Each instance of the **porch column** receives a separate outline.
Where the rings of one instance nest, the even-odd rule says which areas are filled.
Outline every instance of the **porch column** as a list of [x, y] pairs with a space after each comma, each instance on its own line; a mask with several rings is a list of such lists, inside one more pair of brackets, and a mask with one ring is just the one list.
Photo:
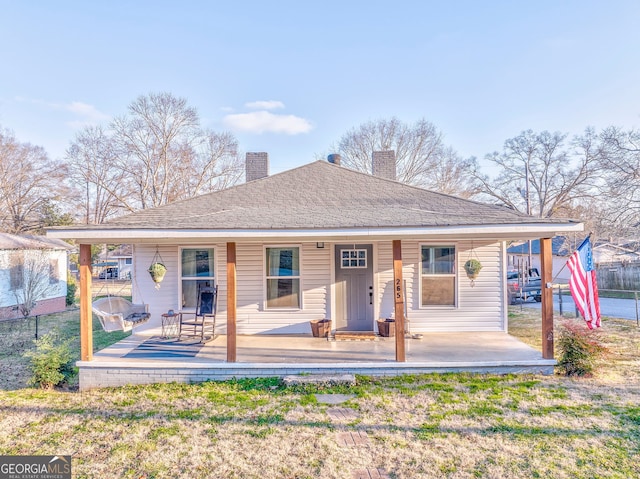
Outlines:
[[396, 361], [401, 362], [406, 362], [405, 349], [405, 335], [404, 312], [404, 296], [402, 274], [401, 240], [393, 240], [393, 260], [394, 282], [394, 295], [395, 311], [394, 309], [395, 325], [396, 353]]
[[92, 287], [91, 282], [91, 244], [81, 244], [79, 252], [80, 292], [80, 335], [81, 361], [92, 361], [93, 349], [92, 312], [91, 303], [91, 291]]
[[236, 242], [228, 242], [227, 245], [227, 362], [236, 362], [236, 346], [237, 342], [236, 337], [236, 262]]
[[552, 269], [552, 238], [540, 238], [540, 244], [541, 266], [541, 300], [542, 336], [542, 354], [545, 359], [554, 359], [554, 336], [553, 313], [553, 290], [551, 284], [553, 276]]

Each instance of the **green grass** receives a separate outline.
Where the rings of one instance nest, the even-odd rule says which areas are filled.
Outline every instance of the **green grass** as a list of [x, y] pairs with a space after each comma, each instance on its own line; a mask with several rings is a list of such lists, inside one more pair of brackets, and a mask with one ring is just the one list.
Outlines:
[[[249, 379], [193, 384], [164, 384], [122, 387], [85, 392], [47, 391], [17, 386], [0, 390], [0, 454], [73, 454], [74, 477], [188, 478], [339, 478], [350, 477], [353, 470], [375, 467], [389, 472], [391, 477], [432, 478], [498, 477], [521, 478], [640, 478], [640, 331], [630, 322], [606, 318], [601, 336], [611, 354], [598, 361], [594, 378], [570, 379], [560, 376], [445, 374], [432, 374], [382, 378], [358, 376], [356, 386], [317, 387], [312, 385], [287, 389], [275, 378]], [[326, 411], [331, 407], [317, 402], [316, 393], [344, 393], [356, 395], [342, 406], [357, 410], [357, 419], [344, 423], [332, 422]], [[511, 331], [533, 346], [540, 341], [539, 319], [514, 307], [510, 314]], [[372, 443], [366, 447], [338, 447], [335, 435], [346, 431], [366, 431]], [[45, 328], [55, 327], [71, 338], [78, 334], [77, 319], [63, 317], [47, 319]], [[114, 336], [97, 331], [94, 337], [108, 343]]]

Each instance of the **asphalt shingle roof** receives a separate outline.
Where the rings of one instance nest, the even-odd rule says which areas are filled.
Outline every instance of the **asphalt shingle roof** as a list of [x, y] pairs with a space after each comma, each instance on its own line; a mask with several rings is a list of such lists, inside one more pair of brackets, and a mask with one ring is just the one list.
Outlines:
[[[556, 236], [552, 238], [552, 254], [558, 256], [570, 256], [572, 251], [565, 236]], [[527, 243], [522, 243], [522, 244], [511, 246], [507, 249], [507, 253], [524, 255], [529, 253]], [[531, 241], [531, 254], [538, 255], [540, 254], [540, 241], [536, 239]]]
[[0, 233], [0, 250], [21, 250], [25, 249], [42, 250], [62, 250], [71, 249], [71, 246], [67, 243], [61, 240], [48, 238], [43, 236], [33, 235], [16, 235], [5, 233]]
[[199, 229], [210, 230], [327, 229], [379, 227], [407, 227], [509, 224], [568, 223], [564, 220], [534, 218], [503, 207], [471, 201], [422, 189], [337, 166], [324, 161], [317, 161], [300, 167], [223, 190], [155, 208], [144, 210], [95, 226], [96, 229]]

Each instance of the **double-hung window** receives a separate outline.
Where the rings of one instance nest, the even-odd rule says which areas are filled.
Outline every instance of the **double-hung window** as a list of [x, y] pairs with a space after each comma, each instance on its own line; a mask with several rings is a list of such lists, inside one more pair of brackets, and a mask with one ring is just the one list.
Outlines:
[[454, 245], [421, 245], [421, 306], [456, 306], [456, 253]]
[[300, 254], [299, 247], [266, 247], [266, 308], [271, 309], [301, 309], [300, 281]]
[[181, 278], [182, 308], [189, 309], [196, 308], [198, 289], [199, 286], [215, 286], [214, 259], [214, 248], [183, 248], [181, 251]]

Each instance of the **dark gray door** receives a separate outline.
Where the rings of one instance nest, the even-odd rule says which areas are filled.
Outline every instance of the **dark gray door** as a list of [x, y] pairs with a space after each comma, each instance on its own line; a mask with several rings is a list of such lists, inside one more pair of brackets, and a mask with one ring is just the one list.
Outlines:
[[373, 270], [372, 245], [353, 244], [343, 245], [335, 245], [336, 329], [347, 331], [373, 331]]

